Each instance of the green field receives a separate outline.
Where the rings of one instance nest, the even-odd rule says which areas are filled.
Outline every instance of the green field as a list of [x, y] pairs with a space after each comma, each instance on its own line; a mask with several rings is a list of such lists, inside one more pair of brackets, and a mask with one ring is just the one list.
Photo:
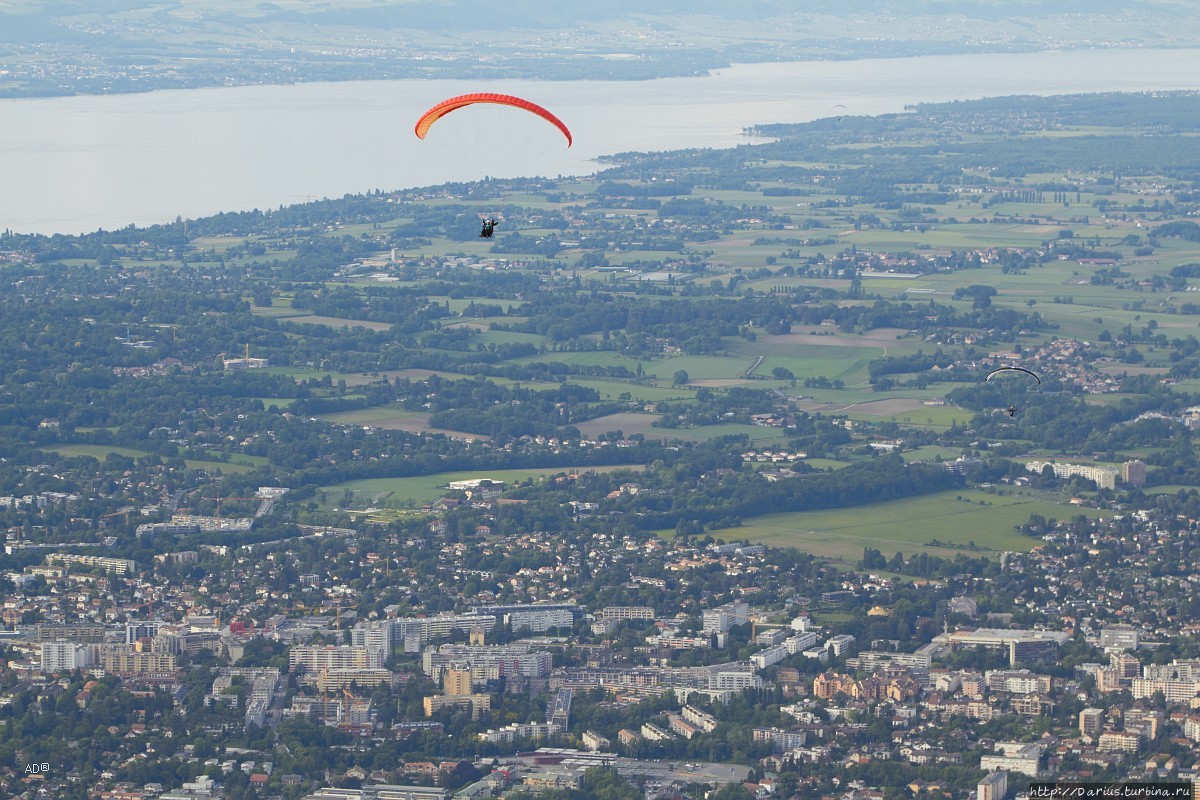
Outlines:
[[291, 293], [287, 293], [274, 297], [270, 306], [251, 306], [251, 312], [256, 315], [267, 317], [282, 318], [306, 315], [305, 311], [293, 308]]
[[962, 455], [962, 449], [931, 445], [900, 453], [906, 462], [933, 461], [940, 457], [942, 461], [952, 461]]
[[266, 374], [286, 375], [291, 377], [298, 382], [310, 379], [322, 380], [327, 376], [336, 385], [339, 381], [344, 380], [347, 386], [360, 386], [369, 384], [381, 379], [377, 376], [363, 373], [339, 373], [326, 370], [320, 370], [300, 367], [282, 366], [267, 367], [262, 370]]
[[[875, 346], [875, 340], [865, 338], [861, 343], [845, 341], [851, 337], [838, 337], [838, 345], [823, 343], [821, 336], [788, 336], [786, 341], [776, 343], [769, 338], [758, 341], [730, 340], [729, 350], [734, 357], [741, 356], [745, 361], [745, 370], [761, 355], [763, 360], [754, 371], [754, 375], [769, 377], [775, 368], [784, 368], [793, 373], [799, 381], [811, 377], [825, 377], [831, 380], [841, 380], [850, 387], [867, 385], [867, 363], [891, 351], [885, 346]], [[692, 371], [685, 367], [693, 379]]]
[[[593, 378], [579, 379], [571, 375], [567, 382], [583, 387], [595, 389], [603, 400], [615, 400], [627, 392], [631, 399], [641, 402], [657, 402], [667, 400], [691, 400], [695, 391], [687, 387], [662, 387], [633, 383], [628, 381]], [[547, 388], [556, 388], [558, 384], [525, 383], [530, 389]]]
[[264, 397], [251, 398], [262, 402], [264, 409], [269, 410], [272, 406], [276, 406], [281, 409], [286, 409], [296, 402], [298, 398]]
[[653, 433], [646, 433], [647, 438], [657, 438], [680, 439], [686, 441], [706, 441], [723, 436], [743, 435], [748, 436], [752, 444], [761, 445], [786, 441], [786, 436], [783, 429], [745, 424], [731, 423], [725, 424], [672, 429], [666, 428], [655, 428]]
[[130, 448], [107, 445], [77, 444], [69, 444], [44, 449], [68, 457], [88, 456], [101, 461], [107, 460], [110, 455], [116, 455], [135, 459], [150, 455], [148, 451]]
[[580, 472], [606, 472], [624, 469], [637, 470], [641, 467], [574, 467], [450, 472], [399, 478], [377, 478], [348, 481], [324, 487], [321, 491], [326, 497], [325, 503], [341, 506], [346, 491], [352, 492], [351, 508], [364, 508], [368, 506], [394, 508], [411, 507], [433, 501], [446, 494], [449, 482], [486, 478], [504, 482], [509, 488], [518, 482], [543, 479], [547, 476]]
[[313, 324], [336, 328], [364, 328], [375, 331], [386, 331], [392, 327], [392, 323], [351, 319], [308, 314], [301, 316], [290, 316], [282, 319], [283, 322], [302, 324]]
[[[863, 407], [850, 406], [844, 410], [849, 418], [875, 422], [892, 421], [915, 427], [926, 427], [937, 430], [944, 430], [956, 423], [961, 425], [970, 421], [974, 415], [972, 412], [948, 406], [938, 407], [922, 407], [898, 410], [891, 413], [874, 414], [867, 411], [871, 406], [869, 404]], [[908, 393], [902, 391], [895, 393], [903, 397], [909, 397]]]
[[[1180, 293], [1158, 292], [1131, 293], [1108, 285], [1093, 285], [1091, 279], [1096, 267], [1071, 261], [1050, 261], [1026, 271], [1007, 274], [993, 268], [978, 273], [964, 272], [928, 274], [910, 278], [863, 278], [864, 289], [891, 299], [904, 295], [910, 300], [931, 299], [946, 302], [952, 297], [954, 290], [972, 283], [984, 283], [999, 290], [992, 303], [1026, 313], [1034, 311], [1060, 327], [1049, 335], [1093, 339], [1105, 328], [1114, 333], [1127, 324], [1140, 328], [1152, 319], [1170, 336], [1183, 335], [1184, 331], [1196, 329], [1200, 321], [1174, 312], [1188, 297]], [[1168, 240], [1157, 254], [1163, 260], [1122, 262], [1121, 270], [1141, 279], [1164, 274], [1176, 263], [1200, 260], [1200, 249], [1192, 242], [1181, 243]], [[957, 225], [950, 228], [964, 235], [977, 230], [959, 243], [960, 247], [981, 247], [985, 241], [994, 245], [1018, 245], [1015, 229], [1034, 226]], [[795, 283], [817, 285], [822, 282], [793, 278], [761, 281], [762, 286]], [[1061, 226], [1038, 226], [1042, 238]], [[1133, 300], [1142, 301], [1143, 307], [1135, 310], [1125, 308]], [[1070, 298], [1071, 302], [1054, 302], [1055, 297]], [[846, 281], [835, 281], [833, 285], [845, 288]]]
[[804, 460], [804, 463], [817, 470], [838, 470], [850, 465], [853, 462], [824, 458], [809, 458]]
[[428, 412], [408, 411], [395, 404], [319, 415], [321, 419], [338, 424], [347, 425], [368, 425], [376, 423], [419, 418], [428, 419]]
[[185, 459], [185, 463], [188, 468], [226, 474], [243, 474], [252, 472], [256, 467], [250, 464], [231, 462], [227, 463], [223, 462], [191, 459]]
[[[776, 547], [795, 547], [822, 557], [848, 562], [860, 560], [864, 547], [876, 548], [889, 557], [898, 551], [908, 556], [921, 551], [950, 558], [959, 553], [1011, 551], [1027, 551], [1041, 542], [1017, 533], [1013, 527], [1025, 523], [1032, 513], [1050, 518], [1065, 519], [1079, 514], [1098, 515], [1095, 511], [1027, 496], [999, 495], [963, 490], [954, 490], [921, 497], [835, 510], [773, 514], [746, 520], [741, 527], [713, 534], [727, 538], [741, 538]], [[942, 547], [928, 545], [934, 539], [952, 546]], [[980, 551], [964, 550], [973, 541]]]
[[[88, 456], [104, 462], [112, 455], [135, 459], [150, 456], [150, 452], [131, 448], [106, 445], [80, 444], [68, 444], [45, 449], [51, 452], [56, 452], [67, 457]], [[258, 467], [266, 464], [266, 459], [262, 457], [235, 455], [230, 463], [206, 460], [184, 459], [187, 468], [227, 474], [242, 474], [251, 472]]]

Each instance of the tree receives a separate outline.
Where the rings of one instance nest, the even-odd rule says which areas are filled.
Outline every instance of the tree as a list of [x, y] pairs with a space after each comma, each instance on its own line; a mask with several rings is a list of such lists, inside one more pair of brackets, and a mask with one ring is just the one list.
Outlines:
[[673, 380], [673, 386], [682, 386], [688, 384], [689, 380], [689, 373], [685, 370], [679, 370], [674, 373]]
[[742, 785], [739, 783], [729, 783], [709, 796], [710, 800], [753, 800], [754, 795]]

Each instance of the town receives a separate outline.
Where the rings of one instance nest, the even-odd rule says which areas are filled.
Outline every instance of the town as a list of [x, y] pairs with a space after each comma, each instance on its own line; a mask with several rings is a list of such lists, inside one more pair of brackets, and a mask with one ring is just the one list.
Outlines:
[[[104, 756], [109, 765], [92, 789], [105, 798], [221, 796], [223, 788], [312, 789], [303, 797], [486, 797], [512, 787], [579, 787], [588, 769], [604, 766], [661, 794], [699, 783], [753, 785], [755, 794], [787, 796], [806, 786], [829, 792], [836, 773], [871, 775], [870, 764], [899, 763], [911, 794], [940, 793], [982, 769], [979, 791], [998, 798], [1038, 777], [1084, 781], [1119, 771], [1152, 780], [1194, 778], [1190, 753], [1200, 737], [1200, 720], [1189, 703], [1200, 688], [1200, 660], [1178, 657], [1180, 637], [1195, 636], [1194, 574], [1181, 556], [1197, 547], [1196, 521], [1143, 514], [1056, 526], [1036, 554], [1007, 554], [1001, 563], [908, 585], [861, 569], [839, 575], [803, 562], [786, 572], [764, 547], [599, 535], [567, 546], [558, 536], [535, 533], [495, 540], [479, 557], [544, 553], [547, 566], [517, 571], [508, 583], [522, 595], [547, 597], [580, 574], [581, 555], [593, 571], [632, 574], [619, 591], [654, 604], [584, 607], [571, 598], [472, 606], [459, 612], [413, 613], [411, 600], [371, 599], [361, 568], [384, 568], [392, 557], [364, 549], [371, 537], [352, 530], [324, 530], [312, 540], [321, 557], [313, 574], [299, 572], [318, 554], [292, 542], [164, 553], [147, 572], [124, 558], [54, 554], [8, 578], [26, 592], [5, 599], [5, 620], [36, 619], [7, 633], [4, 707], [39, 716], [109, 704]], [[442, 545], [433, 574], [400, 568], [415, 593], [435, 586], [445, 598], [469, 580], [495, 581], [498, 570], [463, 568], [463, 546]], [[62, 785], [74, 776], [54, 770], [9, 776], [31, 784]], [[708, 608], [688, 597], [698, 585], [736, 598]], [[309, 769], [315, 760], [338, 783], [361, 788], [318, 788]], [[329, 750], [294, 752], [321, 725]], [[170, 790], [162, 780], [129, 781], [164, 774], [193, 776]], [[954, 780], [932, 778], [945, 764], [965, 768]], [[884, 795], [860, 777], [851, 796]], [[29, 755], [31, 766], [50, 758], [65, 742]], [[391, 535], [370, 543], [385, 550], [402, 545]], [[180, 723], [192, 731], [188, 743], [171, 740]], [[233, 606], [232, 619], [213, 612]]]
[[[993, 100], [919, 107], [905, 114], [764, 128], [774, 141], [730, 151], [622, 154], [592, 178], [492, 180], [361, 196], [76, 236], [0, 235], [0, 531], [0, 794], [73, 800], [611, 798], [870, 800], [1026, 800], [1048, 783], [1191, 785], [1200, 769], [1200, 473], [1192, 438], [1200, 422], [1199, 279], [1200, 205], [1189, 169], [1199, 98], [1187, 93]], [[494, 210], [504, 223], [483, 241], [477, 219]], [[1069, 137], [1080, 149], [1041, 149]]]

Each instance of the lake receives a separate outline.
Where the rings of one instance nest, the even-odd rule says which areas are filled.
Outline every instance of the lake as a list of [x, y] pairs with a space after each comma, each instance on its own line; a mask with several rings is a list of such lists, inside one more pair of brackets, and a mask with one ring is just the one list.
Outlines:
[[[434, 81], [403, 80], [164, 91], [144, 94], [0, 101], [0, 227], [20, 232], [75, 233], [199, 217], [221, 211], [270, 208], [319, 198], [495, 177], [590, 174], [599, 168], [596, 158], [613, 153], [698, 147], [723, 148], [752, 142], [741, 130], [758, 123], [807, 121], [826, 116], [899, 112], [908, 104], [1007, 95], [1199, 88], [1200, 50], [1111, 49], [1103, 50], [738, 65], [707, 76], [638, 82]], [[424, 110], [444, 98], [478, 90], [520, 95], [553, 110], [571, 129], [576, 143], [569, 150], [560, 132], [538, 118], [502, 106], [478, 106], [453, 113], [436, 123], [424, 141], [416, 139], [412, 126]]]

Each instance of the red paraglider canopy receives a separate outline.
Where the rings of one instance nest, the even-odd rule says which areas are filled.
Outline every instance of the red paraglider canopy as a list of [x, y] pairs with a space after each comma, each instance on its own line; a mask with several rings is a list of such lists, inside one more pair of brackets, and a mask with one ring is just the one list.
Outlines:
[[548, 110], [534, 103], [515, 96], [492, 93], [474, 93], [450, 98], [439, 103], [424, 113], [416, 123], [415, 133], [418, 138], [424, 139], [430, 127], [439, 119], [449, 113], [463, 107], [478, 103], [488, 103], [512, 106], [536, 114], [554, 125], [565, 135], [569, 148], [573, 141], [571, 132], [564, 123]]

